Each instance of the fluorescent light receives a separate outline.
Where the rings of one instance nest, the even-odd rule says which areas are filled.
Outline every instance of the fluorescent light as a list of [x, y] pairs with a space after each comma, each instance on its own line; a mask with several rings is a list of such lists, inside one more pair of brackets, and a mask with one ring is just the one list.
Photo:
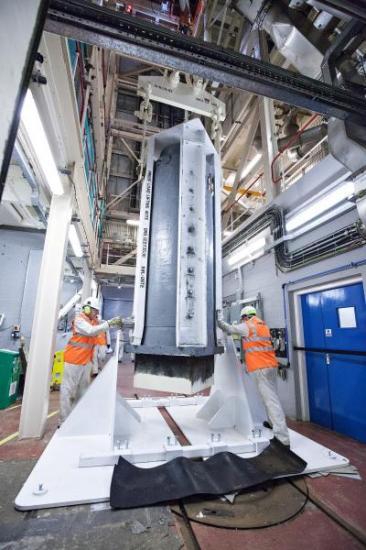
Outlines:
[[256, 165], [262, 157], [262, 153], [257, 153], [250, 162], [246, 165], [241, 174], [241, 179], [245, 178], [252, 170]]
[[131, 226], [139, 226], [139, 220], [137, 219], [128, 219], [126, 223]]
[[353, 182], [345, 182], [334, 190], [329, 192], [312, 204], [304, 208], [299, 212], [290, 217], [286, 222], [286, 231], [292, 231], [319, 216], [348, 198], [354, 191], [354, 186]]
[[223, 231], [223, 235], [226, 237], [228, 237], [232, 235], [233, 233], [233, 231], [227, 230], [226, 229]]
[[34, 99], [30, 90], [28, 90], [24, 101], [21, 116], [21, 120], [27, 133], [38, 160], [48, 186], [53, 194], [60, 195], [64, 193], [63, 185], [53, 157], [45, 131]]
[[76, 229], [75, 225], [71, 224], [69, 228], [69, 240], [72, 247], [74, 253], [76, 257], [82, 257], [83, 253], [78, 235]]
[[263, 254], [266, 243], [265, 237], [258, 238], [252, 239], [242, 246], [239, 251], [229, 256], [228, 261], [228, 265], [233, 265], [239, 263], [243, 264], [251, 261], [257, 258]]

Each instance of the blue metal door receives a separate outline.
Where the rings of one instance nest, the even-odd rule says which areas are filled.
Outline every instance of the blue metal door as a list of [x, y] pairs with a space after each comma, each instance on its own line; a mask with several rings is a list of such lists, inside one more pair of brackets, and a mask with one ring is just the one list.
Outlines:
[[306, 351], [306, 357], [310, 412], [311, 420], [322, 425], [353, 437], [366, 443], [366, 356], [354, 352], [366, 352], [366, 306], [362, 283], [353, 284], [302, 296], [303, 322], [306, 348], [316, 349], [319, 351]]

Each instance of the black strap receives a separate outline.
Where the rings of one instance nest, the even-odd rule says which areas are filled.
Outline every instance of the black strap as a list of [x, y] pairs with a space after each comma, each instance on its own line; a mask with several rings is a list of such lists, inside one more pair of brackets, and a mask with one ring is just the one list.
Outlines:
[[315, 352], [318, 353], [335, 354], [348, 355], [366, 356], [366, 351], [343, 350], [336, 349], [316, 348], [307, 347], [293, 346], [293, 349], [296, 351]]

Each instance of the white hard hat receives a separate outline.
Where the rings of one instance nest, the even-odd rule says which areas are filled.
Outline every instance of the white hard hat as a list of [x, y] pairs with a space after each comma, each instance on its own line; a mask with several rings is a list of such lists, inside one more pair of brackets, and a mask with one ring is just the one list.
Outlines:
[[83, 304], [83, 307], [88, 306], [94, 309], [99, 311], [100, 310], [99, 299], [95, 297], [88, 297]]
[[241, 311], [241, 317], [246, 316], [255, 316], [256, 314], [256, 309], [252, 306], [245, 306]]

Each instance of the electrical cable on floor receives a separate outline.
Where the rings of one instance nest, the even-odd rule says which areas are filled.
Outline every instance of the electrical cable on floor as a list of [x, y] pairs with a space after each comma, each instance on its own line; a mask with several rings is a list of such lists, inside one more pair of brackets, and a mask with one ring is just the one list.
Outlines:
[[[305, 478], [301, 478], [304, 482], [306, 489], [305, 493], [302, 489], [300, 492], [305, 496], [305, 500], [299, 509], [294, 513], [282, 520], [269, 524], [258, 526], [249, 526], [243, 527], [223, 525], [207, 522], [189, 517], [186, 512], [184, 506], [184, 502], [179, 504], [180, 509], [184, 508], [185, 513], [190, 522], [200, 524], [208, 527], [212, 527], [220, 529], [244, 531], [247, 530], [255, 530], [262, 529], [279, 525], [283, 524], [299, 515], [304, 509], [306, 505], [309, 500], [309, 489], [307, 484]], [[172, 513], [177, 516], [184, 520], [184, 515], [171, 508]], [[296, 486], [293, 487], [297, 488]]]
[[184, 505], [182, 501], [179, 501], [179, 507], [181, 511], [181, 513], [176, 513], [183, 521], [188, 531], [195, 550], [201, 550], [201, 547], [191, 525], [191, 521], [186, 512]]

